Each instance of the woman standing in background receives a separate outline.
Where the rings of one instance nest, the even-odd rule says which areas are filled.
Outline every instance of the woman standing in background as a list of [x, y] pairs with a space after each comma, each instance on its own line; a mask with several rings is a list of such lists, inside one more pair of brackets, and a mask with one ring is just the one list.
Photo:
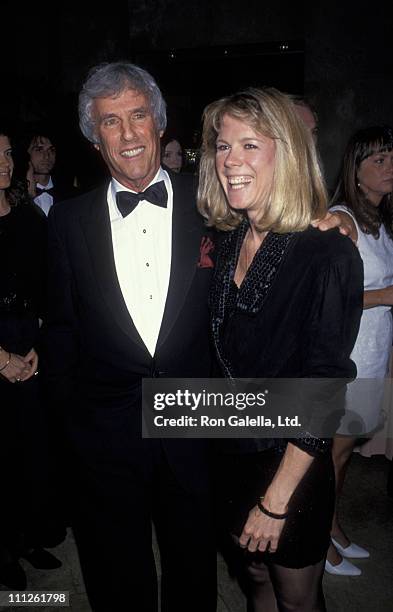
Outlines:
[[1, 505], [0, 528], [0, 582], [12, 589], [20, 590], [26, 588], [26, 575], [17, 560], [23, 555], [33, 566], [45, 569], [60, 567], [61, 562], [41, 547], [41, 539], [52, 516], [48, 509], [54, 510], [53, 505], [48, 504], [49, 489], [48, 482], [47, 424], [40, 399], [38, 367], [39, 320], [44, 318], [45, 306], [46, 248], [46, 219], [37, 212], [28, 195], [26, 183], [14, 181], [14, 165], [9, 128], [0, 124], [0, 369], [0, 428], [1, 432], [0, 459], [2, 483], [7, 498]]
[[[393, 207], [392, 199], [393, 183], [393, 130], [387, 126], [373, 126], [359, 131], [352, 136], [344, 154], [342, 172], [330, 211], [338, 213], [351, 228], [350, 238], [357, 244], [364, 267], [364, 302], [359, 334], [351, 358], [356, 362], [358, 379], [371, 379], [366, 382], [355, 381], [347, 390], [347, 408], [362, 421], [362, 437], [373, 433], [381, 424], [381, 412], [384, 388], [384, 379], [387, 375], [392, 345], [393, 328], [391, 310], [393, 303]], [[337, 506], [351, 455], [358, 438], [353, 436], [338, 436], [334, 438], [333, 453], [336, 475], [336, 511], [334, 515], [332, 530], [332, 540], [325, 568], [331, 574], [357, 576], [362, 571], [346, 558], [360, 559], [369, 557], [368, 551], [350, 541], [339, 522]], [[345, 434], [345, 420], [338, 432]]]

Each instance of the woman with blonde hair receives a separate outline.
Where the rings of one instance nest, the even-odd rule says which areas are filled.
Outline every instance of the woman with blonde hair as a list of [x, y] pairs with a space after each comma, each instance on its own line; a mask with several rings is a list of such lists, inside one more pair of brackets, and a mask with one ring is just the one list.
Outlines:
[[[274, 89], [250, 89], [210, 104], [204, 112], [203, 145], [200, 169], [199, 208], [209, 224], [228, 233], [220, 245], [211, 295], [211, 324], [218, 360], [224, 376], [231, 378], [339, 378], [354, 377], [356, 370], [349, 357], [357, 334], [362, 304], [362, 268], [356, 247], [336, 230], [321, 232], [310, 226], [312, 220], [326, 213], [326, 194], [312, 138], [300, 120], [289, 97]], [[241, 566], [246, 575], [249, 611], [325, 611], [322, 578], [334, 503], [334, 474], [331, 456], [331, 439], [319, 437], [303, 425], [293, 439], [269, 438], [226, 440], [218, 460], [219, 516], [241, 555]]]

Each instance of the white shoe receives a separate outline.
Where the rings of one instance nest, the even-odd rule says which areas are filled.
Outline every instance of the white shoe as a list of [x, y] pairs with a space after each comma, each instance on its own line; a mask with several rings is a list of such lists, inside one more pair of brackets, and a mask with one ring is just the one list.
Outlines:
[[346, 547], [341, 546], [332, 536], [331, 540], [337, 550], [342, 556], [346, 558], [363, 559], [370, 557], [370, 553], [365, 549], [353, 543], [351, 543]]
[[325, 571], [329, 573], [329, 574], [345, 576], [358, 576], [362, 573], [360, 569], [344, 558], [339, 564], [335, 565], [331, 564], [326, 558], [325, 565]]

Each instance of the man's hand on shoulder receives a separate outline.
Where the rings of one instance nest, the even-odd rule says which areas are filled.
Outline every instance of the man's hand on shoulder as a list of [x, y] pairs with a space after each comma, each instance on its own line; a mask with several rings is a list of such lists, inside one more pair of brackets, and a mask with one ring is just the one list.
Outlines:
[[312, 221], [311, 225], [316, 228], [322, 231], [326, 231], [337, 227], [342, 235], [351, 236], [352, 230], [353, 229], [348, 215], [339, 212], [331, 213], [328, 212], [324, 218]]

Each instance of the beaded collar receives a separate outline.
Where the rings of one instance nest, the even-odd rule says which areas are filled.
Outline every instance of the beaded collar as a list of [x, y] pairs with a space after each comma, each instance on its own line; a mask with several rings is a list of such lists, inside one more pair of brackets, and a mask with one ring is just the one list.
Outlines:
[[234, 275], [242, 244], [249, 227], [248, 220], [244, 220], [238, 228], [229, 234], [222, 244], [218, 255], [214, 277], [210, 294], [210, 304], [212, 316], [212, 329], [214, 341], [220, 362], [227, 376], [232, 377], [230, 364], [221, 353], [220, 346], [220, 330], [225, 319], [236, 309], [253, 316], [260, 311], [268, 295], [278, 271], [290, 244], [292, 244], [295, 233], [280, 234], [269, 232], [255, 255], [238, 291], [233, 291]]

